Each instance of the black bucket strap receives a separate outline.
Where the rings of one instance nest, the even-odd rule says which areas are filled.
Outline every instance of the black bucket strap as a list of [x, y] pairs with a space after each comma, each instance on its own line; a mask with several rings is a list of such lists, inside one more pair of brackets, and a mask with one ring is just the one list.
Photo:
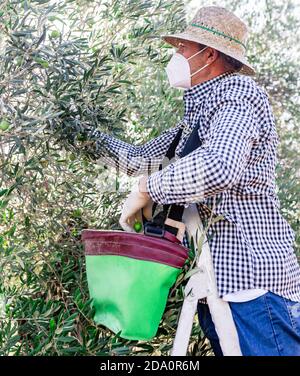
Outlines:
[[[183, 131], [183, 127], [180, 127], [180, 128], [176, 134], [169, 147], [166, 153], [165, 157], [166, 157], [170, 160], [175, 156], [175, 152], [176, 148], [179, 143]], [[163, 212], [166, 212], [166, 218], [168, 213], [169, 207], [170, 205], [163, 205]], [[154, 203], [153, 206], [152, 211], [152, 215], [154, 215], [157, 205], [157, 203]], [[162, 170], [162, 164], [160, 164], [159, 167], [159, 171]], [[160, 223], [162, 219], [159, 219], [159, 223]]]
[[[166, 219], [169, 218], [181, 222], [184, 210], [184, 206], [180, 205], [173, 204], [163, 205], [163, 210], [154, 216], [157, 205], [158, 204], [154, 203], [152, 211], [153, 218], [151, 222], [145, 222], [143, 227], [147, 226], [147, 223], [152, 226], [159, 227], [167, 230], [177, 236], [177, 229], [174, 228], [165, 224]], [[181, 153], [180, 154], [180, 158], [185, 156], [197, 148], [201, 145], [201, 141], [198, 135], [198, 130], [200, 125], [200, 121], [194, 128], [189, 136]], [[179, 143], [182, 134], [183, 128], [181, 127], [167, 150], [166, 157], [170, 160], [175, 156], [175, 152], [176, 148]], [[160, 171], [162, 168], [162, 164], [160, 164], [159, 169]]]

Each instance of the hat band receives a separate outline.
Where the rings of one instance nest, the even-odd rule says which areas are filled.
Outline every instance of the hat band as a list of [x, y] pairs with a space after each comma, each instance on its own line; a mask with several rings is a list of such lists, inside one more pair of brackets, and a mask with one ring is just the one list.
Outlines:
[[232, 37], [224, 33], [213, 28], [209, 28], [205, 26], [192, 23], [191, 26], [197, 27], [213, 33], [224, 37], [236, 42], [237, 43], [241, 45], [247, 50], [247, 48], [245, 44], [244, 44], [240, 41], [239, 40]]

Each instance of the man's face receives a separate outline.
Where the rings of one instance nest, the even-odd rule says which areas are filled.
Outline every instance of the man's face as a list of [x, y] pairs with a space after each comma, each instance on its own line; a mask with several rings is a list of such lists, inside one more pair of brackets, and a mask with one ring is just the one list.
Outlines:
[[[204, 48], [204, 47], [199, 44], [198, 43], [184, 40], [179, 42], [176, 52], [181, 54], [187, 59]], [[209, 57], [211, 48], [207, 48], [202, 52], [192, 58], [188, 62], [190, 66], [191, 75], [192, 74], [202, 67], [206, 65], [209, 61]], [[192, 77], [192, 86], [200, 82], [205, 81], [209, 70], [203, 69], [205, 70], [198, 73]]]
[[184, 57], [188, 58], [197, 52], [201, 50], [199, 43], [188, 41], [183, 40], [178, 43], [178, 46], [176, 53], [177, 52], [183, 55]]

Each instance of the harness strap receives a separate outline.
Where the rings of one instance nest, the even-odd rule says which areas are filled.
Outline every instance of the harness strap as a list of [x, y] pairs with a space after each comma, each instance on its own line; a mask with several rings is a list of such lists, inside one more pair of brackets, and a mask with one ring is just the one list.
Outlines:
[[[147, 222], [143, 216], [144, 228], [153, 225], [159, 227], [166, 230], [172, 234], [176, 236], [178, 233], [178, 228], [172, 226], [164, 223], [168, 217], [169, 218], [175, 221], [182, 222], [182, 218], [184, 210], [184, 205], [179, 205], [173, 204], [163, 205], [163, 210], [159, 212], [155, 215], [155, 211], [157, 207], [157, 203], [153, 203], [152, 214], [153, 218], [151, 222]], [[201, 141], [198, 134], [198, 130], [200, 125], [200, 121], [193, 129], [185, 144], [185, 145], [180, 155], [180, 158], [184, 157], [197, 148], [201, 145]], [[166, 153], [166, 157], [170, 160], [175, 156], [175, 150], [179, 143], [183, 130], [181, 126], [170, 145]], [[162, 164], [159, 165], [159, 172], [162, 168]], [[145, 233], [148, 231], [146, 229]]]

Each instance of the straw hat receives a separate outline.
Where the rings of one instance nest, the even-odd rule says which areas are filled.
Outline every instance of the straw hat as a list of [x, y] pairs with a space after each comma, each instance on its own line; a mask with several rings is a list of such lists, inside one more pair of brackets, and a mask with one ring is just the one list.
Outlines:
[[240, 73], [248, 75], [255, 75], [255, 70], [249, 63], [246, 56], [246, 45], [248, 33], [247, 27], [244, 22], [232, 13], [224, 8], [215, 6], [209, 6], [200, 8], [193, 19], [183, 32], [177, 34], [167, 35], [162, 35], [162, 38], [168, 43], [176, 47], [180, 41], [185, 40], [196, 42], [213, 48], [243, 63]]

